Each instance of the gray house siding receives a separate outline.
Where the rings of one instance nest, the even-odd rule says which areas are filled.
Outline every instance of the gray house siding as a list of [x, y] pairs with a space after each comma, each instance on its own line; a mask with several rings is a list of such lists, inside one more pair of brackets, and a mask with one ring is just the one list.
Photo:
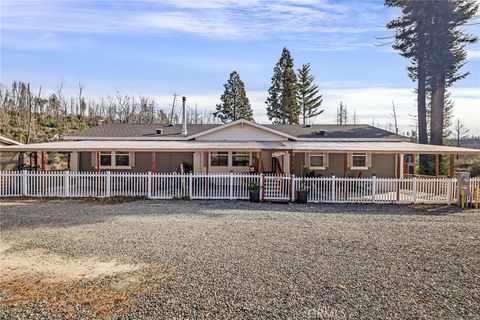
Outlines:
[[[176, 153], [168, 152], [156, 152], [156, 172], [166, 173], [176, 171], [174, 170], [179, 170], [181, 163], [185, 162], [193, 164], [193, 153], [189, 152], [180, 152]], [[135, 152], [135, 166], [130, 169], [102, 169], [102, 171], [131, 172], [145, 172], [152, 171], [152, 152]], [[97, 170], [92, 165], [92, 152], [79, 152], [79, 171], [93, 172]]]
[[[367, 170], [352, 170], [348, 167], [346, 174], [347, 177], [357, 177], [361, 171], [362, 177], [370, 177], [374, 173], [377, 177], [392, 178], [396, 177], [395, 155], [391, 154], [371, 154], [371, 167]], [[329, 176], [334, 175], [338, 177], [344, 177], [344, 161], [348, 154], [329, 153], [329, 166], [324, 170], [314, 170], [316, 176]], [[301, 175], [301, 169], [305, 154], [296, 153], [295, 158], [295, 175]]]
[[180, 165], [185, 162], [193, 166], [193, 152], [157, 152], [155, 158], [156, 156], [156, 171], [164, 173], [172, 172], [180, 170]]

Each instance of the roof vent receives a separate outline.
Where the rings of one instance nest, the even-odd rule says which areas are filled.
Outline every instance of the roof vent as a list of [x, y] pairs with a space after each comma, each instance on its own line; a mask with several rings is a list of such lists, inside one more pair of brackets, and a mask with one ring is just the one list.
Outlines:
[[163, 129], [160, 128], [155, 130], [157, 135], [162, 135], [163, 133]]
[[176, 124], [172, 123], [168, 123], [170, 124], [167, 124], [163, 127], [172, 127]]
[[312, 126], [310, 124], [307, 124], [303, 125], [303, 128], [309, 128]]
[[320, 130], [316, 131], [313, 131], [314, 134], [321, 136], [326, 136], [327, 134], [328, 133], [324, 130]]

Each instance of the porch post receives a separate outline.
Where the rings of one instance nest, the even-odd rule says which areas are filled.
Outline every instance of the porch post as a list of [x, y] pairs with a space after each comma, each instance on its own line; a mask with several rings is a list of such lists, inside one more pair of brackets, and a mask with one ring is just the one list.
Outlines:
[[204, 151], [204, 163], [206, 170], [207, 175], [209, 172], [209, 163], [210, 151]]
[[413, 155], [413, 175], [417, 174], [416, 173], [416, 166], [417, 162], [416, 157], [417, 159], [417, 154], [413, 154], [412, 157]]
[[404, 159], [405, 161], [404, 154], [402, 153], [400, 154], [399, 155], [399, 178], [402, 179], [404, 178]]
[[100, 151], [96, 151], [96, 156], [97, 162], [96, 160], [97, 168], [97, 172], [99, 173], [101, 172], [100, 159]]
[[45, 153], [43, 150], [41, 153], [41, 171], [45, 171]]
[[435, 176], [438, 177], [439, 175], [439, 154], [435, 154]]
[[154, 150], [151, 154], [151, 170], [154, 174], [156, 171], [156, 153]]
[[292, 150], [294, 149], [290, 150], [290, 174], [294, 174], [295, 172], [295, 159], [294, 150]]
[[454, 173], [455, 169], [454, 171], [455, 161], [455, 155], [453, 154], [450, 155], [449, 168], [449, 174], [450, 178], [453, 178], [454, 177]]
[[71, 160], [72, 160], [71, 156], [71, 152], [68, 152], [67, 155], [67, 165], [68, 171], [71, 171]]

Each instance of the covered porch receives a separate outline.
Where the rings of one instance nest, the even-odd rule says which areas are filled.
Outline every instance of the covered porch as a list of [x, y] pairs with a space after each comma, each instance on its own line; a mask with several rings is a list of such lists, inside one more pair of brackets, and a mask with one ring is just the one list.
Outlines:
[[[356, 177], [404, 178], [415, 174], [416, 162], [419, 155], [426, 154], [435, 156], [435, 175], [439, 176], [440, 155], [449, 158], [449, 176], [454, 177], [455, 155], [480, 155], [480, 150], [444, 146], [424, 145], [407, 142], [374, 142], [282, 141], [259, 142], [255, 141], [117, 141], [67, 141], [0, 147], [0, 152], [17, 152], [24, 153], [23, 159], [27, 159], [31, 170], [37, 171], [60, 170], [90, 172], [115, 172], [194, 173], [198, 174], [223, 173], [256, 173], [289, 174], [297, 176], [320, 177]], [[66, 165], [60, 169], [51, 166], [52, 154], [62, 154]]]

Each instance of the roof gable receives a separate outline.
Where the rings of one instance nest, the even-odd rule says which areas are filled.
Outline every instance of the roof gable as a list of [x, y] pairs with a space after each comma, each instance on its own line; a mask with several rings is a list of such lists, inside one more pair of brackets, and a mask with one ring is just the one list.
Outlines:
[[240, 119], [205, 131], [191, 136], [188, 139], [216, 141], [276, 141], [297, 140], [297, 138], [284, 132], [279, 131], [272, 128], [242, 119]]

